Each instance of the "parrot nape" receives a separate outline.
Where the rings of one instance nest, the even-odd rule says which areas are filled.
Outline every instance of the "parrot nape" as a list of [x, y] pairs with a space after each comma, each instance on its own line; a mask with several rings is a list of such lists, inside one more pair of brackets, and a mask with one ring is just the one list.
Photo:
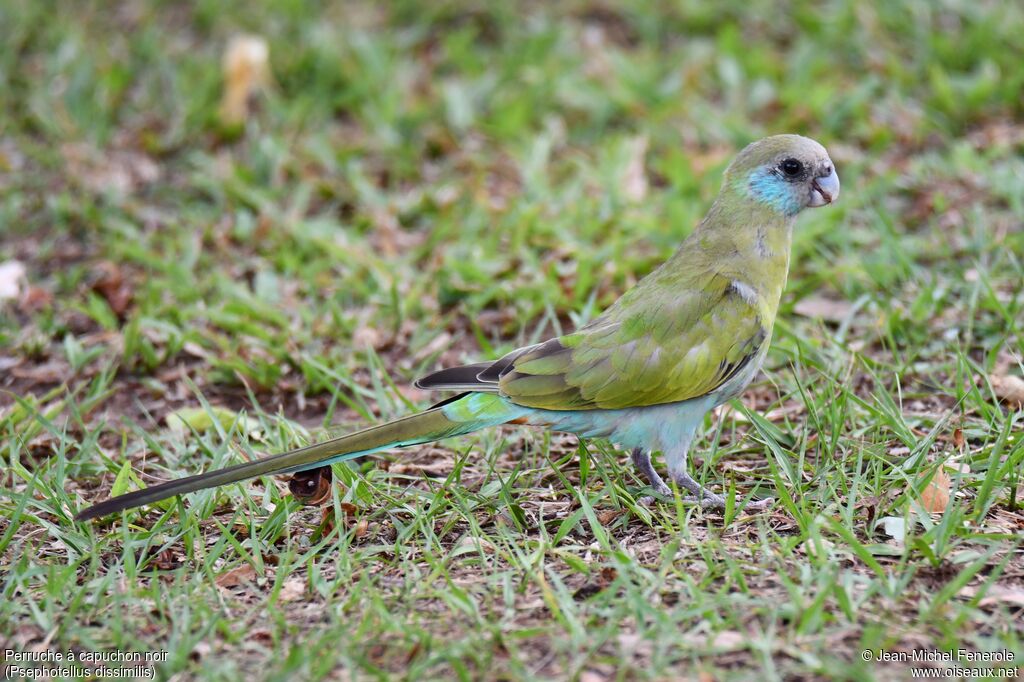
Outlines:
[[[662, 452], [670, 479], [690, 493], [689, 500], [708, 507], [723, 507], [725, 498], [704, 488], [687, 473], [687, 452], [706, 412], [740, 394], [759, 370], [766, 353], [788, 271], [792, 230], [796, 216], [805, 208], [830, 204], [839, 196], [839, 178], [825, 149], [816, 141], [796, 135], [777, 135], [749, 144], [728, 166], [720, 193], [702, 221], [671, 258], [632, 288], [599, 316], [572, 333], [513, 351], [497, 360], [443, 369], [415, 382], [418, 387], [459, 393], [426, 411], [278, 455], [164, 483], [109, 499], [78, 513], [77, 520], [95, 518], [178, 495], [259, 476], [301, 472], [386, 449], [422, 444], [502, 424], [529, 424], [590, 437], [603, 437], [630, 450], [634, 465], [660, 495], [672, 492], [651, 464], [651, 452]], [[770, 499], [755, 503], [757, 509], [772, 503]]]

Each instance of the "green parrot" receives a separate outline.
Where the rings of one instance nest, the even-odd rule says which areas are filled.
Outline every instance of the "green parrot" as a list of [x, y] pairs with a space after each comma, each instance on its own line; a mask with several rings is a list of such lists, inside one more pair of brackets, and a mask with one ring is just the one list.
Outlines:
[[[259, 476], [308, 471], [386, 449], [422, 444], [501, 424], [526, 424], [575, 433], [582, 437], [603, 437], [630, 450], [633, 463], [659, 495], [672, 491], [652, 465], [651, 453], [662, 453], [670, 479], [690, 495], [685, 499], [709, 507], [724, 507], [725, 498], [702, 487], [687, 471], [687, 453], [706, 412], [740, 394], [759, 370], [766, 353], [788, 271], [792, 231], [796, 216], [805, 208], [829, 205], [839, 196], [839, 179], [827, 151], [816, 141], [797, 135], [775, 135], [750, 144], [729, 164], [720, 193], [704, 219], [670, 259], [636, 285], [599, 316], [572, 333], [513, 351], [496, 360], [444, 369], [416, 381], [419, 388], [458, 392], [426, 411], [278, 455], [160, 484], [103, 501], [77, 514], [79, 520], [95, 518], [178, 495]], [[772, 502], [770, 498], [750, 506], [761, 509]]]

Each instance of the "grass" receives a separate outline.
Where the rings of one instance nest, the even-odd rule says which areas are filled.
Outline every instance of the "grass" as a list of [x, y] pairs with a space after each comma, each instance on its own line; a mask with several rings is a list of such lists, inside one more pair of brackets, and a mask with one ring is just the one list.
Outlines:
[[[732, 679], [910, 678], [912, 663], [862, 661], [862, 650], [1009, 650], [1021, 662], [1024, 415], [998, 400], [989, 376], [1021, 375], [1024, 261], [1023, 9], [1015, 2], [790, 2], [662, 3], [411, 3], [130, 2], [117, 5], [14, 2], [0, 6], [0, 258], [26, 266], [28, 291], [0, 304], [0, 586], [0, 637], [14, 650], [167, 652], [153, 667], [162, 678]], [[280, 482], [265, 480], [198, 494], [100, 524], [75, 524], [73, 513], [110, 493], [297, 446], [326, 427], [352, 428], [430, 404], [410, 380], [442, 364], [489, 357], [586, 321], [669, 254], [707, 209], [730, 157], [749, 140], [782, 130], [810, 134], [829, 147], [845, 187], [838, 205], [800, 218], [791, 274], [766, 371], [739, 402], [709, 419], [693, 465], [700, 480], [736, 495], [775, 495], [771, 513], [705, 512], [669, 502], [648, 510], [635, 504], [644, 489], [622, 455], [603, 443], [509, 427], [336, 467], [333, 493], [324, 510], [299, 507]], [[273, 82], [242, 130], [218, 122], [221, 50], [239, 30], [268, 39]], [[945, 473], [954, 492], [943, 513], [927, 514], [920, 499]]]

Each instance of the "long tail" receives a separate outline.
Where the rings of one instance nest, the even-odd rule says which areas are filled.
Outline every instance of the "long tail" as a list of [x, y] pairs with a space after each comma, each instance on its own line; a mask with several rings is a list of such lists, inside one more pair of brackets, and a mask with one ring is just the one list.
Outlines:
[[262, 459], [172, 481], [115, 497], [83, 510], [75, 518], [80, 521], [101, 517], [123, 510], [156, 502], [173, 496], [228, 484], [259, 476], [298, 472], [392, 448], [426, 443], [452, 436], [461, 435], [519, 418], [530, 411], [494, 394], [469, 393], [419, 413], [333, 439]]

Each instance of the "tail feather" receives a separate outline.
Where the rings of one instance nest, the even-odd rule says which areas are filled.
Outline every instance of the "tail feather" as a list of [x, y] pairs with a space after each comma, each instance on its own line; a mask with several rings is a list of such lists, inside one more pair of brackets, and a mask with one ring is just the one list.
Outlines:
[[258, 476], [292, 473], [315, 468], [391, 448], [420, 444], [468, 433], [484, 427], [499, 424], [521, 416], [524, 410], [495, 395], [468, 394], [453, 402], [443, 404], [419, 413], [333, 439], [255, 461], [240, 464], [168, 482], [118, 496], [92, 506], [77, 514], [75, 519], [81, 521], [108, 515], [123, 510], [156, 502], [178, 495], [237, 482]]

